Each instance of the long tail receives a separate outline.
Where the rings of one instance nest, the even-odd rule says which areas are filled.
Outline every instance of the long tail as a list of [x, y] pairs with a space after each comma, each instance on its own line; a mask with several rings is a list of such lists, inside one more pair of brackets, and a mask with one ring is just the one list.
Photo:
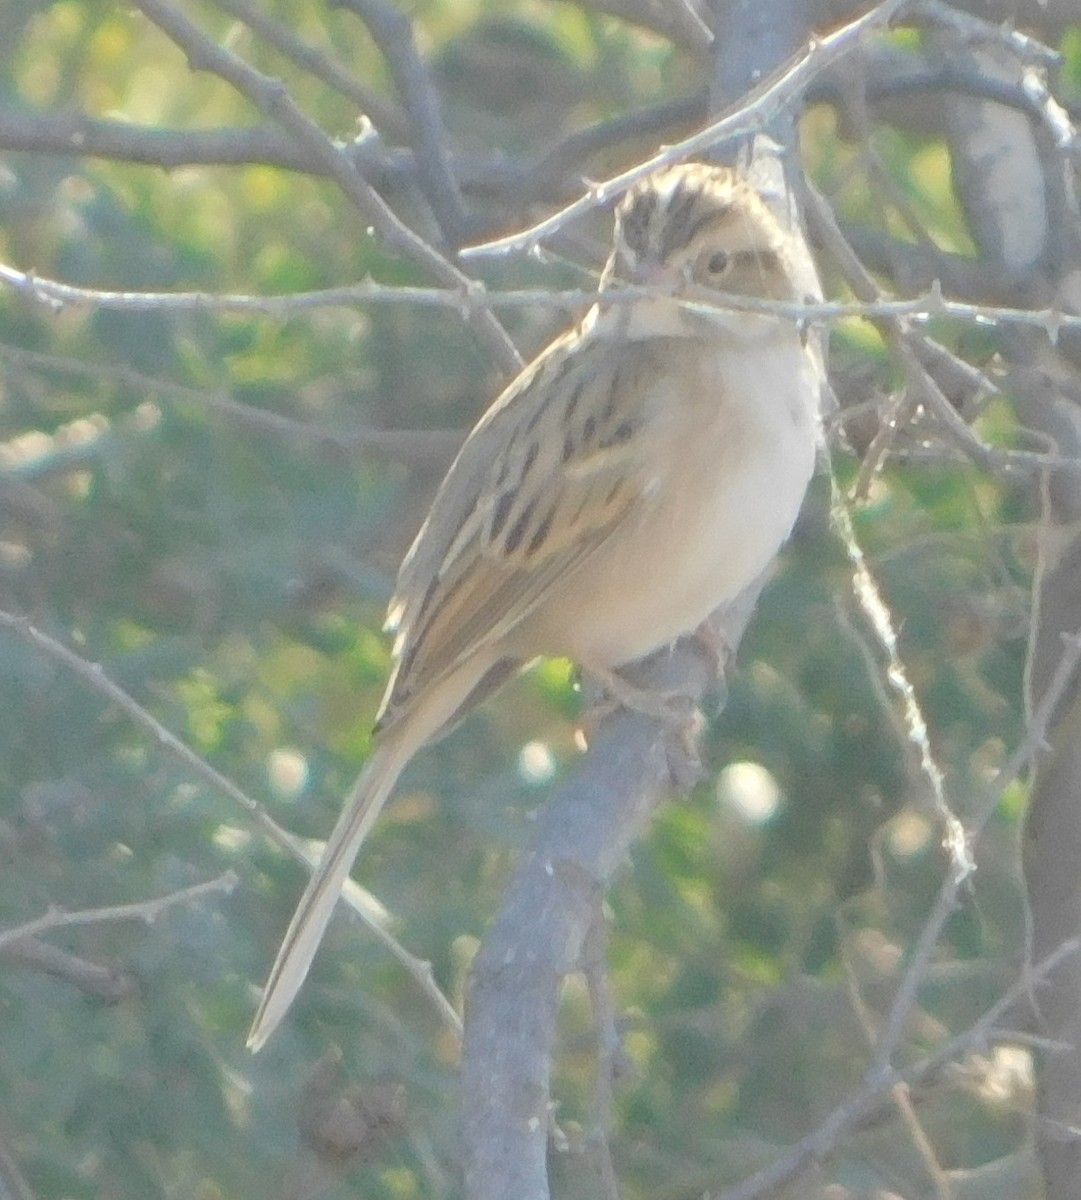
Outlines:
[[352, 789], [290, 923], [269, 976], [247, 1040], [248, 1049], [258, 1051], [283, 1018], [304, 981], [358, 851], [407, 762], [418, 747], [418, 738], [406, 725], [390, 729], [374, 750]]

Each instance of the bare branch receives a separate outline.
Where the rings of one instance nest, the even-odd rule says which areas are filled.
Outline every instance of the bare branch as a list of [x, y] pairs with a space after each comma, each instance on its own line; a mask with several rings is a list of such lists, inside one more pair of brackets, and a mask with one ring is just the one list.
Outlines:
[[[272, 125], [204, 130], [153, 128], [79, 114], [22, 112], [0, 107], [0, 150], [97, 157], [169, 168], [193, 165], [232, 166], [256, 163], [326, 176], [325, 161]], [[532, 165], [502, 156], [452, 156], [452, 170], [462, 190], [490, 193], [505, 201], [544, 196], [560, 197], [570, 181], [582, 185], [582, 165], [593, 156], [626, 141], [652, 137], [665, 141], [667, 133], [703, 123], [707, 114], [707, 93], [703, 91], [622, 114], [573, 132]], [[869, 53], [865, 91], [869, 105], [936, 92], [961, 93], [1017, 109], [1043, 122], [1058, 140], [1081, 121], [1081, 108], [1050, 96], [1045, 85], [1020, 86], [955, 64], [934, 65], [910, 51], [900, 54], [877, 48]], [[411, 149], [388, 148], [370, 131], [341, 148], [366, 179], [420, 182], [416, 157]], [[848, 101], [843, 63], [810, 82], [806, 95], [807, 103], [828, 103], [844, 109]], [[407, 141], [409, 128], [402, 114], [375, 115], [377, 126]], [[239, 10], [255, 15], [244, 0], [221, 0]], [[971, 259], [958, 259], [958, 268], [979, 269]], [[897, 249], [912, 252], [913, 246], [898, 242]], [[1077, 150], [1076, 138], [1066, 149]]]
[[462, 258], [506, 255], [515, 252], [527, 252], [560, 230], [573, 219], [593, 209], [617, 200], [636, 182], [658, 168], [680, 162], [724, 144], [744, 138], [768, 125], [773, 115], [790, 104], [812, 80], [852, 50], [868, 34], [888, 27], [910, 0], [884, 0], [874, 9], [823, 38], [813, 41], [787, 64], [764, 80], [736, 107], [709, 124], [704, 130], [662, 150], [629, 170], [591, 187], [585, 195], [541, 222], [519, 233], [468, 248], [461, 253]]
[[330, 7], [348, 9], [363, 21], [385, 57], [399, 95], [408, 112], [417, 158], [418, 175], [423, 192], [447, 241], [456, 246], [466, 234], [468, 223], [457, 182], [451, 170], [446, 137], [437, 96], [428, 73], [420, 59], [409, 19], [382, 0], [330, 0]]
[[[644, 298], [672, 294], [663, 287], [628, 286], [603, 294], [591, 289], [490, 289], [473, 280], [466, 289], [431, 288], [380, 284], [371, 280], [347, 286], [272, 296], [201, 292], [112, 291], [82, 287], [21, 270], [0, 262], [0, 280], [27, 300], [56, 311], [69, 306], [131, 311], [232, 312], [285, 316], [302, 310], [376, 304], [449, 308], [466, 314], [486, 308], [534, 309], [541, 305], [574, 313], [596, 302], [606, 306], [632, 304]], [[876, 294], [858, 302], [783, 302], [736, 295], [680, 300], [688, 311], [706, 313], [752, 312], [778, 316], [799, 322], [836, 323], [855, 318], [871, 320], [907, 320], [918, 325], [944, 316], [968, 324], [1060, 332], [1081, 332], [1081, 316], [1055, 307], [1028, 309], [951, 300], [934, 289], [918, 297], [893, 299]], [[997, 391], [990, 379], [935, 343], [919, 337], [917, 352], [942, 365], [948, 357], [959, 371], [964, 367], [969, 379]], [[963, 436], [977, 462], [988, 466], [993, 450], [978, 443], [973, 449], [971, 429]]]
[[[579, 172], [583, 162], [593, 155], [628, 140], [660, 135], [671, 129], [699, 123], [707, 116], [707, 94], [703, 92], [630, 112], [571, 133], [530, 169], [523, 181], [522, 194], [534, 193], [537, 187], [565, 181], [568, 176]], [[575, 182], [586, 183], [584, 177]]]
[[103, 158], [169, 168], [187, 165], [223, 165], [268, 164], [294, 170], [324, 173], [316, 158], [272, 126], [200, 130], [155, 129], [78, 114], [46, 114], [0, 109], [0, 148], [42, 154]]
[[655, 32], [699, 54], [706, 54], [713, 42], [713, 34], [700, 15], [692, 0], [588, 0], [588, 8], [607, 13]]
[[597, 1045], [592, 1124], [586, 1135], [586, 1149], [595, 1163], [604, 1200], [619, 1200], [618, 1179], [612, 1157], [609, 1136], [612, 1124], [614, 1089], [622, 1057], [622, 1049], [616, 1009], [608, 978], [606, 915], [599, 906], [583, 952], [583, 968], [593, 1011]]
[[136, 920], [151, 924], [164, 912], [173, 907], [191, 902], [213, 893], [230, 894], [237, 884], [235, 871], [227, 870], [216, 879], [176, 891], [159, 898], [133, 903], [85, 910], [67, 911], [53, 908], [40, 917], [26, 923], [0, 931], [0, 950], [48, 931], [75, 926]]
[[[300, 839], [277, 824], [262, 805], [250, 797], [177, 738], [122, 688], [109, 678], [99, 664], [91, 663], [36, 628], [25, 618], [0, 610], [0, 627], [14, 634], [60, 664], [92, 689], [105, 697], [199, 778], [235, 802], [272, 842], [309, 871], [314, 869], [319, 856]], [[412, 956], [372, 917], [365, 893], [351, 881], [343, 890], [342, 895], [350, 909], [359, 917], [363, 925], [407, 972], [429, 999], [446, 1026], [457, 1036], [461, 1030], [460, 1020], [451, 1004], [435, 984], [430, 964]]]
[[1022, 60], [1041, 66], [1053, 66], [1062, 62], [1060, 54], [1016, 28], [977, 16], [943, 0], [918, 0], [914, 11], [926, 24], [936, 24], [953, 31], [974, 44], [986, 44], [1007, 46]]
[[42, 972], [76, 987], [85, 994], [110, 1004], [116, 1003], [138, 992], [138, 983], [132, 975], [84, 959], [60, 949], [38, 938], [26, 937], [0, 946], [0, 953], [8, 962]]
[[[605, 723], [576, 772], [549, 797], [539, 815], [530, 848], [507, 889], [502, 906], [472, 967], [462, 1066], [466, 1193], [471, 1200], [548, 1200], [546, 1162], [551, 1056], [562, 977], [580, 968], [600, 900], [656, 805], [674, 789], [686, 788], [695, 768], [688, 760], [688, 734], [637, 714], [620, 712]], [[674, 649], [651, 656], [637, 671], [633, 683], [664, 693], [676, 690], [693, 706], [711, 683], [716, 663], [708, 664], [692, 639], [684, 639]], [[714, 617], [723, 630], [717, 636], [734, 653], [765, 581], [764, 577]]]
[[[409, 462], [447, 462], [460, 445], [465, 433], [449, 430], [408, 430], [325, 427], [305, 423], [275, 412], [258, 408], [233, 399], [225, 393], [209, 392], [145, 374], [123, 365], [94, 363], [17, 348], [0, 343], [0, 358], [21, 369], [58, 373], [71, 377], [128, 387], [145, 396], [156, 396], [176, 402], [191, 402], [244, 426], [260, 430], [305, 446], [335, 446], [350, 451], [361, 451]], [[50, 461], [33, 460], [8, 469], [4, 473], [26, 478], [50, 469]]]
[[797, 1176], [810, 1164], [834, 1151], [844, 1135], [866, 1119], [889, 1098], [889, 1094], [897, 1083], [913, 1084], [932, 1075], [964, 1052], [986, 1044], [997, 1032], [999, 1020], [1023, 997], [1047, 978], [1056, 968], [1081, 950], [1081, 942], [1073, 938], [1058, 947], [1039, 963], [1022, 973], [1011, 987], [966, 1030], [945, 1043], [936, 1051], [903, 1070], [869, 1070], [862, 1084], [827, 1116], [812, 1133], [793, 1146], [779, 1159], [738, 1184], [715, 1195], [713, 1200], [753, 1200], [770, 1195], [781, 1185]]
[[655, 725], [639, 715], [622, 714], [602, 731], [575, 774], [549, 798], [540, 814], [531, 850], [519, 868], [473, 965], [463, 1052], [462, 1073], [466, 1193], [473, 1200], [495, 1200], [514, 1195], [518, 1200], [547, 1200], [546, 1156], [551, 1058], [557, 1006], [563, 975], [578, 968], [582, 948], [610, 878], [670, 785], [671, 777], [661, 734]]
[[359, 83], [342, 64], [325, 52], [302, 41], [292, 30], [275, 20], [249, 0], [214, 0], [216, 6], [235, 16], [292, 62], [307, 71], [350, 100], [384, 132], [398, 140], [409, 141], [410, 123], [399, 108], [385, 97]]
[[909, 734], [919, 747], [940, 815], [946, 822], [951, 868], [940, 888], [933, 907], [908, 958], [906, 968], [877, 1047], [876, 1069], [885, 1071], [902, 1037], [904, 1025], [915, 1003], [916, 994], [926, 978], [927, 969], [949, 917], [954, 913], [961, 886], [976, 867], [971, 852], [986, 822], [997, 807], [1006, 788], [1026, 766], [1043, 743], [1047, 724], [1061, 695], [1070, 684], [1081, 656], [1081, 634], [1065, 640], [1062, 660], [1047, 693], [1043, 697], [1021, 744], [996, 776], [988, 799], [964, 829], [946, 803], [941, 773], [930, 757], [926, 728], [898, 656], [888, 617], [872, 583], [837, 487], [834, 482], [834, 517], [840, 522], [843, 538], [865, 589], [871, 586], [871, 597], [863, 603], [889, 655], [888, 677], [905, 701]]
[[[282, 84], [262, 74], [213, 42], [167, 0], [135, 0], [136, 6], [185, 52], [193, 69], [207, 70], [229, 83], [269, 119], [285, 128], [299, 143], [310, 150], [364, 220], [374, 228], [388, 246], [447, 285], [469, 291], [477, 285], [448, 261], [443, 255], [402, 222], [378, 194], [361, 177], [339, 147], [299, 109]], [[518, 370], [522, 362], [508, 336], [489, 309], [481, 306], [466, 315], [466, 320], [502, 370], [509, 373]]]

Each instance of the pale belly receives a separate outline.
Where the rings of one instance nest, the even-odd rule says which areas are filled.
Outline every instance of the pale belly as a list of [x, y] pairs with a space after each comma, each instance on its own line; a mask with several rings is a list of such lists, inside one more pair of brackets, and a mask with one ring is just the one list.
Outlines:
[[798, 515], [815, 464], [817, 425], [817, 382], [795, 339], [781, 352], [766, 358], [754, 354], [744, 370], [728, 350], [725, 368], [735, 368], [744, 384], [736, 405], [718, 409], [714, 422], [672, 431], [675, 448], [666, 477], [658, 479], [638, 521], [596, 553], [579, 579], [602, 604], [583, 607], [573, 630], [547, 631], [551, 645], [565, 642], [568, 657], [613, 667], [637, 659], [695, 629], [716, 608], [735, 597], [761, 574], [784, 544]]

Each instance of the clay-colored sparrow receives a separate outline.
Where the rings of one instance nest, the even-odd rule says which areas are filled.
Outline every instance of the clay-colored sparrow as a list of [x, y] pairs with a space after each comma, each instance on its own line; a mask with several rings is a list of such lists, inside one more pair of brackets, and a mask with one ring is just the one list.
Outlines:
[[263, 994], [248, 1042], [257, 1050], [283, 1017], [304, 979], [361, 843], [411, 756], [538, 656], [566, 656], [600, 677], [676, 639], [750, 584], [775, 556], [795, 521], [815, 463], [820, 372], [801, 330], [790, 318], [682, 307], [679, 299], [719, 291], [787, 301], [801, 300], [795, 251], [801, 248], [744, 178], [727, 168], [691, 163], [659, 172], [633, 187], [618, 206], [613, 254], [605, 273], [606, 289], [625, 281], [656, 286], [657, 296], [597, 306], [528, 365], [480, 419], [456, 457], [402, 566], [388, 615], [397, 663], [376, 721], [376, 742], [292, 919]]

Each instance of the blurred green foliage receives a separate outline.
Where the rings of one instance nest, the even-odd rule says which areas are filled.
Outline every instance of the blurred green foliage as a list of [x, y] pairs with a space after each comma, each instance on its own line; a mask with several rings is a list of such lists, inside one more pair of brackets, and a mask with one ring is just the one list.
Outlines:
[[[398, 306], [315, 309], [289, 317], [65, 309], [50, 315], [7, 290], [0, 297], [0, 598], [103, 670], [208, 761], [301, 835], [323, 836], [362, 760], [390, 655], [378, 627], [397, 563], [451, 450], [390, 455], [357, 449], [358, 430], [464, 430], [491, 396], [496, 373], [454, 312]], [[296, 1126], [313, 1066], [331, 1043], [342, 1047], [341, 1081], [402, 1085], [405, 1116], [365, 1162], [327, 1167], [326, 1194], [399, 1199], [457, 1194], [454, 1048], [425, 999], [380, 948], [340, 917], [288, 1022], [258, 1059], [242, 1049], [255, 998], [303, 878], [247, 819], [73, 674], [7, 634], [0, 642], [0, 922], [13, 927], [54, 905], [73, 910], [149, 899], [235, 869], [235, 893], [171, 909], [154, 924], [104, 923], [50, 935], [49, 942], [132, 977], [136, 991], [111, 1006], [43, 973], [0, 958], [0, 1131], [38, 1197], [277, 1196], [304, 1158]], [[627, 1072], [618, 1090], [613, 1148], [627, 1197], [695, 1197], [760, 1164], [812, 1127], [860, 1076], [867, 1044], [848, 999], [853, 978], [882, 1006], [898, 956], [921, 927], [945, 865], [923, 782], [851, 586], [821, 481], [744, 643], [722, 717], [710, 722], [705, 748], [711, 776], [690, 799], [665, 807], [610, 897], [612, 982], [624, 1020]], [[84, 287], [273, 294], [374, 279], [390, 284], [429, 282], [377, 245], [329, 182], [262, 164], [176, 169], [28, 151], [0, 165], [0, 258]], [[1020, 699], [1030, 555], [1025, 495], [958, 464], [891, 466], [856, 515], [858, 531], [894, 617], [954, 805], [971, 810], [1023, 727]], [[560, 665], [541, 669], [417, 760], [364, 854], [356, 875], [392, 910], [394, 931], [459, 1001], [469, 962], [548, 785], [521, 765], [523, 743], [544, 745], [557, 772], [574, 764], [571, 677]], [[488, 69], [505, 84], [516, 57], [561, 81], [541, 112], [504, 113], [509, 152], [688, 88], [688, 56], [654, 36], [572, 8], [425, 0], [411, 9], [423, 52], [447, 87], [451, 132], [478, 128], [454, 79]], [[149, 21], [103, 0], [13, 5], [2, 18], [0, 105], [14, 113], [79, 113], [172, 132], [252, 127], [253, 109], [219, 79], [197, 72]], [[999, 994], [1021, 939], [1014, 795], [981, 848], [981, 872], [941, 951], [964, 985], [932, 979], [911, 1042], [922, 1050], [969, 1023]], [[898, 185], [943, 247], [971, 254], [943, 146], [891, 131], [877, 145]], [[206, 2], [183, 7], [242, 58], [286, 80], [293, 97], [333, 136], [353, 135], [356, 108]], [[280, 0], [262, 7], [338, 58], [368, 86], [393, 95], [381, 56], [348, 13]], [[593, 1049], [588, 999], [569, 984], [557, 1072], [558, 1118], [571, 1137], [590, 1129]], [[976, 1091], [935, 1125], [945, 1165], [979, 1165], [1018, 1146], [1017, 1120]], [[848, 221], [871, 221], [876, 202], [850, 166], [857, 149], [824, 109], [805, 119], [806, 159]], [[891, 387], [879, 342], [861, 326], [837, 333], [836, 361]], [[876, 1161], [907, 1169], [916, 1152], [870, 1129], [844, 1169], [852, 1180]], [[530, 262], [506, 268], [495, 282], [561, 284], [581, 277]], [[513, 312], [507, 321], [529, 353], [561, 317]], [[222, 397], [296, 423], [276, 430], [217, 402]], [[981, 418], [985, 437], [1009, 437], [1008, 408]], [[950, 330], [968, 354], [992, 353], [971, 331]], [[578, 1196], [583, 1168], [570, 1158], [557, 1169]], [[1070, 69], [1081, 78], [1081, 37], [1072, 36]], [[125, 371], [193, 389], [183, 396]]]

